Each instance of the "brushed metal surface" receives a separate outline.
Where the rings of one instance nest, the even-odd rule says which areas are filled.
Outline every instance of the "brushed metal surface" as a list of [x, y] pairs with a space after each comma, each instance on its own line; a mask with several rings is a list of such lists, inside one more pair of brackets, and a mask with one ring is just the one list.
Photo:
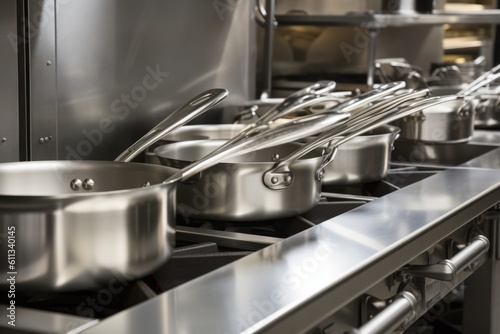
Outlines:
[[[57, 2], [56, 40], [57, 54], [57, 90], [58, 160], [85, 160], [89, 159], [110, 160], [163, 118], [177, 106], [197, 92], [216, 87], [229, 88], [229, 97], [223, 106], [240, 105], [244, 101], [254, 98], [254, 56], [255, 52], [254, 31], [255, 22], [251, 18], [252, 3], [248, 1], [212, 1], [190, 0], [185, 1], [161, 0], [136, 1], [132, 0], [76, 0]], [[213, 121], [223, 116], [215, 111], [206, 117]], [[38, 81], [36, 85], [45, 84]]]
[[218, 140], [223, 139], [227, 140], [232, 138], [242, 131], [247, 126], [244, 124], [205, 124], [201, 125], [187, 125], [182, 127], [170, 134], [164, 137], [148, 148], [145, 154], [145, 160], [147, 163], [158, 164], [162, 164], [154, 152], [154, 149], [159, 146], [174, 142], [193, 140], [200, 140], [213, 139]]
[[17, 54], [17, 43], [21, 42], [17, 32], [16, 0], [9, 0], [0, 2], [0, 35], [4, 37], [0, 39], [0, 139], [0, 162], [15, 161], [19, 161], [19, 116], [18, 93], [18, 80], [17, 67], [18, 63]]
[[29, 157], [32, 160], [46, 160], [57, 159], [58, 125], [58, 90], [56, 69], [57, 65], [56, 44], [56, 16], [54, 0], [28, 0], [29, 38], [30, 112], [30, 130], [31, 153]]
[[[175, 183], [159, 184], [176, 171], [163, 166], [110, 162], [29, 161], [0, 164], [0, 249], [6, 255], [8, 248], [8, 230], [15, 229], [16, 264], [14, 270], [9, 270], [7, 261], [3, 261], [0, 288], [7, 288], [7, 272], [16, 271], [16, 290], [21, 291], [56, 291], [89, 289], [112, 285], [121, 280], [134, 280], [154, 270], [168, 259], [172, 250], [175, 238]], [[71, 179], [92, 178], [95, 182], [93, 189], [75, 191], [70, 188]], [[153, 185], [147, 188], [141, 186], [148, 181]]]
[[378, 181], [385, 177], [389, 170], [393, 145], [399, 133], [399, 128], [392, 126], [383, 126], [376, 129], [369, 134], [358, 136], [339, 146], [337, 153], [332, 163], [325, 168], [324, 184], [357, 184]]
[[424, 109], [419, 113], [398, 120], [392, 123], [401, 128], [400, 139], [413, 140], [434, 143], [451, 143], [466, 142], [472, 138], [474, 130], [474, 113], [476, 101], [452, 101], [433, 107]]
[[[179, 183], [177, 190], [178, 213], [186, 222], [198, 218], [234, 221], [266, 220], [294, 216], [309, 210], [320, 200], [321, 182], [317, 180], [315, 175], [323, 159], [323, 149], [316, 149], [291, 165], [294, 176], [292, 184], [284, 190], [272, 190], [266, 187], [262, 180], [265, 172], [274, 166], [276, 155], [283, 158], [299, 148], [301, 144], [290, 143], [257, 151], [227, 160], [202, 172], [198, 181]], [[158, 147], [155, 152], [163, 163], [170, 167], [180, 168], [192, 161], [198, 160], [222, 145], [226, 141], [208, 140], [195, 140], [169, 144]]]

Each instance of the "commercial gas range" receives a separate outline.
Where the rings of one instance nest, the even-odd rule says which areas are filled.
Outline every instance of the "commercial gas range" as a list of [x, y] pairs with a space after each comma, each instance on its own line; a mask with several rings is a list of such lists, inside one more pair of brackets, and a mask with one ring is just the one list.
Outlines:
[[391, 172], [383, 181], [351, 187], [324, 187], [322, 199], [314, 209], [300, 216], [276, 221], [249, 223], [235, 223], [178, 219], [177, 246], [173, 256], [164, 266], [149, 276], [140, 279], [118, 275], [99, 290], [69, 293], [16, 295], [16, 327], [8, 324], [7, 296], [2, 296], [0, 333], [218, 333], [383, 333], [390, 332], [423, 333], [500, 333], [500, 318], [493, 316], [500, 314], [500, 229], [498, 225], [500, 218], [500, 133], [493, 131], [477, 131], [471, 143], [443, 146], [396, 142]]

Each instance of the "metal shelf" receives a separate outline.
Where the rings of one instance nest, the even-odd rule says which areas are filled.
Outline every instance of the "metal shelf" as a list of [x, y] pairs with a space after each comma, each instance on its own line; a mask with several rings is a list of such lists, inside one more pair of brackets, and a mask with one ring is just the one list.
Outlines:
[[341, 15], [308, 15], [305, 13], [298, 13], [283, 15], [276, 15], [275, 17], [279, 25], [368, 25], [375, 28], [379, 28], [422, 25], [441, 25], [445, 24], [458, 25], [500, 24], [500, 10], [488, 10], [478, 11], [474, 13], [462, 11], [453, 11], [435, 10], [433, 14], [385, 14], [370, 12]]

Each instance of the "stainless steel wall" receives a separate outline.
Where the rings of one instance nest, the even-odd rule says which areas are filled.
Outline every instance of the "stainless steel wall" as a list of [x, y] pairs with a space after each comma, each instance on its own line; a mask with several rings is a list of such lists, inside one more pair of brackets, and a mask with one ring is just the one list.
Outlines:
[[[30, 22], [40, 16], [42, 22], [41, 27], [31, 40], [31, 111], [33, 122], [32, 159], [112, 159], [151, 127], [194, 95], [208, 88], [219, 87], [230, 89], [230, 96], [224, 105], [238, 104], [254, 96], [254, 80], [255, 29], [251, 14], [251, 1], [219, 0], [214, 1], [198, 0], [56, 0], [30, 0]], [[213, 114], [205, 120], [215, 121]]]
[[2, 0], [0, 3], [0, 101], [0, 162], [15, 161], [19, 160], [19, 113], [18, 100], [17, 47], [18, 41], [16, 11], [16, 0]]

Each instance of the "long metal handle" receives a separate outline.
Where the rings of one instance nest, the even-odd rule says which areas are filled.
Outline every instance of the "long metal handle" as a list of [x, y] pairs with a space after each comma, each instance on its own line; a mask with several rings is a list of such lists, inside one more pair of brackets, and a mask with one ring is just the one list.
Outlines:
[[467, 95], [473, 92], [479, 88], [487, 84], [482, 84], [491, 76], [497, 74], [500, 70], [500, 64], [486, 72], [470, 83], [459, 92], [458, 95]]
[[228, 93], [227, 89], [210, 89], [196, 96], [183, 106], [172, 113], [118, 156], [114, 161], [119, 161], [126, 162], [130, 161], [148, 147], [163, 137], [211, 108], [227, 97]]
[[410, 115], [414, 113], [433, 106], [460, 99], [464, 97], [452, 95], [453, 96], [443, 96], [433, 97], [418, 101], [407, 106], [401, 107], [395, 111], [389, 110], [378, 115], [372, 116], [372, 118], [367, 120], [363, 120], [353, 126], [338, 133], [336, 133], [336, 136], [346, 136], [331, 141], [332, 136], [331, 132], [329, 137], [325, 137], [318, 140], [324, 144], [329, 143], [332, 151], [326, 157], [322, 165], [318, 171], [317, 175], [320, 180], [324, 174], [324, 168], [333, 161], [339, 146], [360, 135], [373, 130], [382, 125], [387, 124], [396, 120]]
[[320, 81], [314, 84], [296, 92], [290, 95], [254, 122], [245, 127], [242, 131], [216, 150], [219, 151], [247, 137], [269, 129], [272, 125], [271, 123], [280, 118], [293, 113], [304, 108], [320, 103], [333, 101], [337, 100], [339, 96], [345, 96], [345, 92], [329, 93], [335, 88], [336, 84], [334, 81]]
[[405, 87], [405, 83], [401, 81], [397, 81], [381, 85], [377, 88], [364, 93], [354, 98], [340, 104], [334, 107], [331, 111], [338, 112], [340, 111], [345, 112], [353, 113], [360, 112], [372, 103], [376, 101], [380, 100], [386, 96], [392, 94], [397, 91]]
[[290, 95], [284, 99], [284, 101], [278, 105], [270, 109], [267, 113], [263, 115], [255, 122], [254, 126], [262, 125], [294, 112], [304, 107], [304, 102], [315, 103], [310, 101], [325, 94], [327, 94], [334, 90], [336, 86], [336, 82], [332, 81], [319, 81]]
[[487, 252], [490, 246], [490, 241], [484, 236], [480, 235], [473, 238], [472, 242], [463, 249], [452, 258], [441, 261], [437, 264], [429, 265], [416, 265], [403, 270], [403, 272], [416, 276], [421, 276], [444, 281], [452, 281], [457, 275], [468, 267], [482, 255]]
[[164, 182], [175, 182], [179, 180], [185, 180], [210, 167], [226, 159], [260, 149], [274, 146], [293, 141], [316, 134], [323, 131], [328, 130], [340, 123], [345, 122], [349, 119], [349, 114], [317, 114], [303, 117], [288, 123], [282, 124], [270, 130], [261, 133], [255, 136], [246, 138], [231, 145], [226, 147], [222, 150], [214, 151], [201, 159], [184, 168]]
[[[260, 131], [267, 130], [266, 125], [275, 120], [286, 115], [301, 109], [316, 104], [336, 100], [337, 96], [334, 92], [328, 95], [321, 95], [328, 92], [334, 88], [333, 82], [323, 81], [315, 84], [293, 94], [285, 101], [280, 105], [283, 107], [278, 107], [260, 118], [256, 123], [250, 125], [220, 148], [234, 143], [249, 135]], [[351, 113], [358, 112], [368, 105], [385, 97], [405, 87], [405, 82], [392, 82], [370, 91], [362, 94], [347, 101], [340, 103], [329, 110], [329, 112], [346, 113]]]
[[[336, 147], [360, 134], [370, 131], [384, 124], [391, 122], [395, 116], [401, 114], [398, 118], [412, 113], [423, 108], [422, 105], [427, 106], [438, 104], [435, 100], [424, 100], [425, 103], [416, 104], [409, 104], [414, 107], [407, 110], [392, 111], [392, 109], [398, 105], [414, 99], [426, 96], [428, 93], [428, 89], [424, 89], [381, 102], [371, 109], [377, 111], [387, 109], [378, 115], [372, 115], [372, 111], [368, 111], [365, 117], [360, 117], [354, 118], [355, 122], [349, 121], [326, 132], [313, 141], [303, 146], [282, 160], [276, 163], [274, 167], [265, 173], [263, 180], [267, 187], [277, 190], [285, 188], [290, 185], [293, 180], [293, 174], [289, 166], [295, 161], [313, 150], [330, 142], [334, 137], [343, 135], [349, 133], [347, 137], [341, 138], [333, 145]], [[325, 157], [325, 160], [318, 171], [318, 177], [321, 178], [322, 171], [333, 159], [335, 151], [333, 151], [330, 156]], [[446, 99], [439, 97], [439, 103], [443, 103]], [[453, 96], [449, 99], [456, 99], [459, 97]]]
[[392, 303], [360, 328], [346, 332], [346, 334], [382, 334], [391, 333], [400, 326], [403, 325], [414, 317], [418, 307], [418, 300], [416, 296], [408, 291], [405, 291], [396, 296]]

